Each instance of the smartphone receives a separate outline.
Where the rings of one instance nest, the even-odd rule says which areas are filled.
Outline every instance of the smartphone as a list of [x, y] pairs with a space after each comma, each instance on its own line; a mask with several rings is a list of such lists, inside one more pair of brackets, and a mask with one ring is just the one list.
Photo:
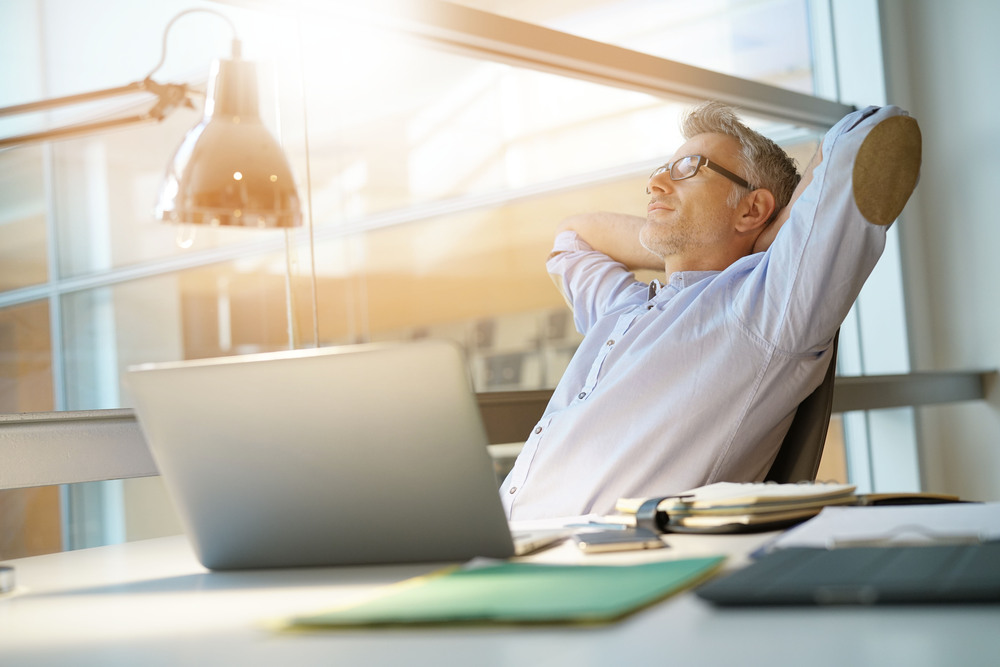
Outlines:
[[658, 534], [650, 530], [642, 528], [625, 528], [627, 529], [581, 533], [573, 536], [573, 540], [584, 553], [595, 553], [617, 551], [662, 548], [667, 546], [660, 538]]

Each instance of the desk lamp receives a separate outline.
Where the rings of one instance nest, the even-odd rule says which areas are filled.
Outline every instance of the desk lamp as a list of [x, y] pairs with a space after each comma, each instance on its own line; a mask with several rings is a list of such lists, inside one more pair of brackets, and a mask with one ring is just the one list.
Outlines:
[[[161, 121], [181, 104], [193, 108], [191, 97], [199, 95], [186, 84], [158, 84], [151, 77], [165, 63], [168, 32], [179, 18], [193, 12], [208, 12], [226, 20], [233, 32], [232, 58], [216, 60], [212, 67], [202, 120], [188, 132], [169, 162], [154, 210], [154, 216], [158, 221], [185, 225], [236, 226], [263, 228], [286, 228], [286, 261], [289, 228], [302, 226], [301, 205], [289, 164], [279, 145], [263, 124], [259, 112], [255, 64], [241, 59], [241, 43], [231, 20], [220, 12], [198, 8], [181, 11], [169, 23], [164, 32], [161, 60], [144, 79], [124, 86], [8, 107], [0, 109], [0, 117], [78, 104], [104, 98], [141, 92], [153, 93], [158, 98], [152, 108], [141, 114], [57, 128], [35, 133], [0, 139], [0, 150], [46, 140], [67, 138], [150, 121]], [[290, 282], [288, 274], [289, 342], [294, 347]], [[178, 234], [178, 243], [185, 246]]]
[[218, 60], [213, 64], [203, 118], [185, 137], [170, 162], [155, 209], [155, 217], [163, 222], [261, 227], [296, 227], [302, 224], [300, 202], [288, 162], [278, 144], [260, 121], [255, 65], [241, 59], [241, 45], [232, 22], [222, 14], [208, 9], [190, 9], [177, 14], [165, 28], [161, 61], [144, 79], [124, 86], [8, 107], [0, 109], [0, 117], [78, 104], [103, 98], [149, 91], [157, 97], [155, 105], [143, 114], [74, 125], [0, 139], [0, 149], [52, 139], [67, 138], [149, 121], [161, 121], [181, 104], [192, 107], [191, 97], [197, 94], [186, 84], [159, 84], [151, 78], [166, 60], [167, 34], [178, 19], [191, 12], [208, 12], [224, 18], [233, 30], [232, 59]]
[[245, 226], [265, 228], [302, 226], [302, 219], [299, 200], [289, 165], [280, 147], [261, 121], [258, 104], [258, 93], [255, 65], [241, 59], [240, 42], [234, 35], [231, 60], [215, 60], [212, 67], [203, 119], [185, 137], [170, 161], [155, 209], [156, 219], [166, 222], [219, 226]]

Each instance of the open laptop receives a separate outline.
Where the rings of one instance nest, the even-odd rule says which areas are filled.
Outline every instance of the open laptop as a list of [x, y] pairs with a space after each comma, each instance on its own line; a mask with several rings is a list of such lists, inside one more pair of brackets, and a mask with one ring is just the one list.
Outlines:
[[502, 506], [475, 395], [459, 347], [444, 341], [357, 345], [146, 365], [130, 368], [124, 381], [132, 394], [138, 419], [160, 472], [199, 560], [210, 570], [462, 560], [478, 556], [502, 558], [535, 549], [556, 538], [551, 531], [529, 536], [516, 549]]

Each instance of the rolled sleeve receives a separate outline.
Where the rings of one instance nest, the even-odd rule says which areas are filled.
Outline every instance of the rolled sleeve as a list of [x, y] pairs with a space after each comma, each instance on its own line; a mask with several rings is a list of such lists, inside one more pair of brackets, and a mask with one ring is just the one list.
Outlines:
[[591, 247], [572, 230], [558, 234], [546, 265], [549, 275], [573, 312], [577, 329], [585, 335], [599, 318], [611, 311], [620, 303], [630, 301], [638, 294], [645, 293], [646, 285], [637, 281], [634, 274], [623, 265]]
[[867, 109], [850, 114], [827, 133], [823, 145], [823, 159], [813, 173], [813, 180], [793, 205], [788, 220], [750, 277], [741, 284], [734, 302], [741, 321], [756, 334], [787, 352], [802, 352], [825, 347], [847, 314], [883, 251], [887, 227], [867, 222], [857, 207], [852, 187], [852, 175], [855, 157], [868, 132], [885, 118], [902, 113], [896, 106], [879, 109]]

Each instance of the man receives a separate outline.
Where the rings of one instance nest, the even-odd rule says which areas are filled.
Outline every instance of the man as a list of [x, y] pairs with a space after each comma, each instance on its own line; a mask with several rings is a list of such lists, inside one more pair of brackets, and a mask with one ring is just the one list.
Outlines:
[[[719, 481], [760, 481], [766, 475], [799, 404], [821, 381], [830, 360], [832, 339], [884, 248], [886, 229], [900, 210], [871, 212], [879, 194], [859, 183], [854, 161], [864, 140], [886, 119], [903, 115], [895, 106], [851, 113], [831, 130], [800, 183], [793, 163], [777, 145], [743, 125], [729, 107], [712, 102], [692, 110], [681, 125], [686, 142], [649, 178], [647, 218], [601, 213], [573, 216], [561, 224], [546, 267], [574, 311], [576, 325], [586, 335], [500, 491], [510, 520], [611, 512], [618, 497], [664, 495]], [[632, 271], [641, 268], [665, 269], [666, 284], [637, 282]]]

